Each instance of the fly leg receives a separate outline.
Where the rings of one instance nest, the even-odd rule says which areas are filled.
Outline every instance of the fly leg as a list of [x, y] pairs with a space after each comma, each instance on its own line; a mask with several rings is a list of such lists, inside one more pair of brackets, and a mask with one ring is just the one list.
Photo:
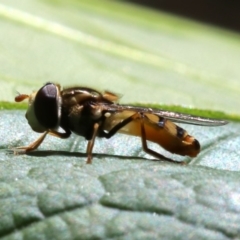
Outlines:
[[106, 132], [102, 130], [100, 132], [100, 136], [103, 137], [104, 137], [108, 139], [110, 138], [118, 132], [116, 131], [118, 131], [129, 123], [139, 118], [139, 113], [136, 113], [131, 116], [125, 119], [119, 123], [117, 124], [111, 129], [107, 132]]
[[45, 132], [36, 140], [27, 146], [24, 146], [18, 147], [14, 149], [13, 148], [14, 154], [24, 154], [28, 152], [32, 151], [38, 148], [45, 138], [46, 136], [49, 132], [50, 131], [47, 131]]
[[144, 118], [147, 119], [149, 119], [142, 113], [140, 113], [141, 129], [141, 133], [142, 147], [145, 152], [159, 159], [163, 159], [165, 161], [171, 162], [179, 164], [184, 164], [183, 162], [179, 162], [166, 157], [160, 154], [149, 148], [148, 149], [147, 142], [146, 133], [144, 125]]
[[[93, 133], [92, 139], [88, 141], [87, 149], [86, 153], [87, 151], [87, 162], [85, 163], [90, 164], [92, 163], [92, 152], [95, 140], [96, 137], [98, 133], [99, 125], [98, 123], [95, 123], [93, 127], [94, 128]], [[52, 130], [48, 133], [56, 137], [63, 138], [68, 138], [70, 136], [71, 132], [71, 131], [64, 130], [66, 131], [65, 133], [61, 133], [56, 131], [52, 131]]]
[[97, 136], [99, 128], [99, 124], [97, 123], [95, 123], [93, 127], [94, 127], [92, 139], [88, 141], [87, 148], [87, 162], [85, 163], [90, 164], [92, 163], [92, 152], [96, 136]]
[[39, 138], [27, 146], [25, 146], [17, 147], [17, 148], [13, 150], [15, 154], [24, 154], [31, 151], [36, 150], [41, 144], [44, 140], [47, 135], [48, 134], [49, 134], [56, 137], [63, 138], [67, 138], [69, 137], [71, 133], [70, 131], [65, 131], [67, 132], [61, 133], [53, 130], [49, 130], [45, 132], [39, 137]]
[[118, 131], [129, 123], [133, 121], [138, 119], [140, 122], [142, 146], [143, 150], [147, 153], [159, 159], [161, 159], [165, 161], [181, 164], [183, 163], [176, 161], [175, 161], [164, 156], [158, 153], [153, 150], [148, 148], [147, 144], [147, 140], [146, 133], [144, 125], [144, 120], [150, 120], [143, 114], [145, 113], [137, 112], [136, 113], [129, 117], [125, 119], [121, 122], [117, 124], [110, 130], [107, 133], [102, 130], [100, 135], [108, 139], [112, 137]]

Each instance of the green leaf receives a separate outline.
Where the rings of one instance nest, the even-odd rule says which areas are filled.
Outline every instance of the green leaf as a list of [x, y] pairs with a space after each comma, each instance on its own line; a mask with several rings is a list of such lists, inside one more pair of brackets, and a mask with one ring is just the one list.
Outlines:
[[[5, 149], [28, 144], [38, 138], [39, 134], [33, 132], [28, 125], [23, 111], [0, 111], [1, 142], [0, 161], [0, 238], [5, 239], [161, 239], [236, 239], [240, 237], [240, 201], [239, 182], [240, 172], [239, 149], [240, 137], [234, 133], [240, 130], [240, 125], [236, 123], [214, 128], [188, 126], [188, 131], [199, 139], [202, 145], [202, 152], [186, 166], [181, 166], [160, 161], [151, 161], [152, 157], [142, 151], [140, 139], [119, 134], [108, 140], [102, 139], [97, 139], [94, 148], [94, 154], [93, 165], [86, 164], [86, 140], [73, 134], [68, 140], [62, 140], [49, 136], [42, 144], [38, 150], [27, 155], [15, 155]], [[153, 144], [149, 143], [150, 147], [167, 156], [179, 160], [191, 160], [170, 154]]]
[[[38, 150], [27, 155], [14, 155], [7, 149], [19, 146], [25, 146], [37, 139], [39, 135], [31, 130], [24, 117], [25, 111], [17, 110], [1, 110], [0, 118], [0, 238], [9, 240], [36, 239], [191, 239], [240, 239], [240, 193], [239, 189], [240, 153], [240, 123], [231, 123], [225, 126], [213, 128], [208, 127], [184, 126], [188, 132], [201, 142], [202, 152], [185, 167], [160, 161], [156, 161], [142, 151], [140, 139], [119, 134], [110, 139], [97, 139], [94, 148], [93, 164], [86, 165], [86, 140], [73, 134], [67, 141], [48, 136]], [[179, 105], [195, 108], [217, 110], [228, 114], [214, 112], [215, 116], [223, 117], [238, 113], [239, 89], [239, 35], [218, 29], [201, 25], [168, 15], [113, 1], [82, 0], [78, 1], [24, 1], [2, 0], [0, 4], [0, 67], [1, 101], [13, 101], [17, 91], [21, 93], [29, 93], [40, 88], [46, 81], [59, 82], [62, 86], [78, 85], [110, 90], [125, 95], [120, 101], [124, 103], [133, 102]], [[181, 161], [189, 161], [191, 159], [170, 154], [154, 144], [149, 143], [150, 147], [165, 156]], [[16, 106], [9, 102], [1, 103], [0, 108], [25, 108], [26, 104]], [[176, 112], [184, 109], [177, 107]], [[201, 115], [209, 114], [205, 110]]]
[[240, 55], [240, 46], [239, 35], [212, 27], [208, 27], [164, 14], [113, 1], [99, 1], [95, 0], [71, 1], [66, 2], [57, 0], [51, 2], [26, 0], [22, 1], [2, 0], [0, 6], [1, 29], [0, 42], [1, 51], [0, 64], [1, 101], [13, 101], [16, 91], [23, 93], [28, 93], [36, 90], [46, 82], [58, 82], [62, 85], [80, 85], [103, 89], [111, 90], [124, 95], [120, 102], [146, 102], [166, 104], [173, 104], [224, 111], [231, 113], [238, 113], [238, 105], [235, 103], [240, 101], [240, 73], [239, 69]]

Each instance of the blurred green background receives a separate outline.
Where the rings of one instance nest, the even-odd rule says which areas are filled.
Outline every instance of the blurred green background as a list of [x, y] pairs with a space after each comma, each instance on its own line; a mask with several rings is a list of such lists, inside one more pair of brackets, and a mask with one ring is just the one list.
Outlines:
[[8, 0], [2, 0], [0, 4], [0, 86], [0, 101], [13, 101], [17, 91], [23, 93], [29, 93], [40, 88], [46, 82], [57, 82], [64, 86], [78, 85], [91, 87], [101, 90], [107, 89], [123, 95], [120, 103], [149, 103], [173, 105], [179, 105], [191, 108], [218, 110], [233, 114], [238, 114], [238, 103], [240, 99], [240, 72], [239, 68], [240, 56], [240, 36], [233, 32], [191, 21], [162, 12], [148, 9], [122, 1], [75, 1], [77, 0], [63, 1], [58, 0], [50, 1], [24, 0], [20, 1]]

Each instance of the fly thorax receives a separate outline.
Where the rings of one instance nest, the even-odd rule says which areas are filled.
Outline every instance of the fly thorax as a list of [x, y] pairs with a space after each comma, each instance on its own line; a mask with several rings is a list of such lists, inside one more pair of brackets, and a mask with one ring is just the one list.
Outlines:
[[91, 116], [93, 120], [97, 120], [101, 118], [102, 118], [103, 114], [102, 109], [100, 107], [96, 106], [91, 106]]

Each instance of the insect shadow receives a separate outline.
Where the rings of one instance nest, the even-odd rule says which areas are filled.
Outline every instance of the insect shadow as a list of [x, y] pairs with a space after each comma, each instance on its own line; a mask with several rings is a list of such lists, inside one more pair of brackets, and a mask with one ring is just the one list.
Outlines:
[[[57, 156], [77, 157], [86, 157], [87, 155], [87, 153], [74, 152], [50, 150], [39, 150], [37, 151], [29, 152], [25, 153], [26, 155], [31, 156], [38, 157]], [[120, 155], [108, 154], [96, 153], [92, 156], [99, 158], [107, 158], [105, 157], [111, 158], [115, 158], [125, 160], [139, 160], [158, 161], [164, 161], [164, 158], [163, 160], [159, 159], [151, 159], [143, 157], [133, 156], [132, 155], [130, 156], [124, 155], [126, 156]]]

